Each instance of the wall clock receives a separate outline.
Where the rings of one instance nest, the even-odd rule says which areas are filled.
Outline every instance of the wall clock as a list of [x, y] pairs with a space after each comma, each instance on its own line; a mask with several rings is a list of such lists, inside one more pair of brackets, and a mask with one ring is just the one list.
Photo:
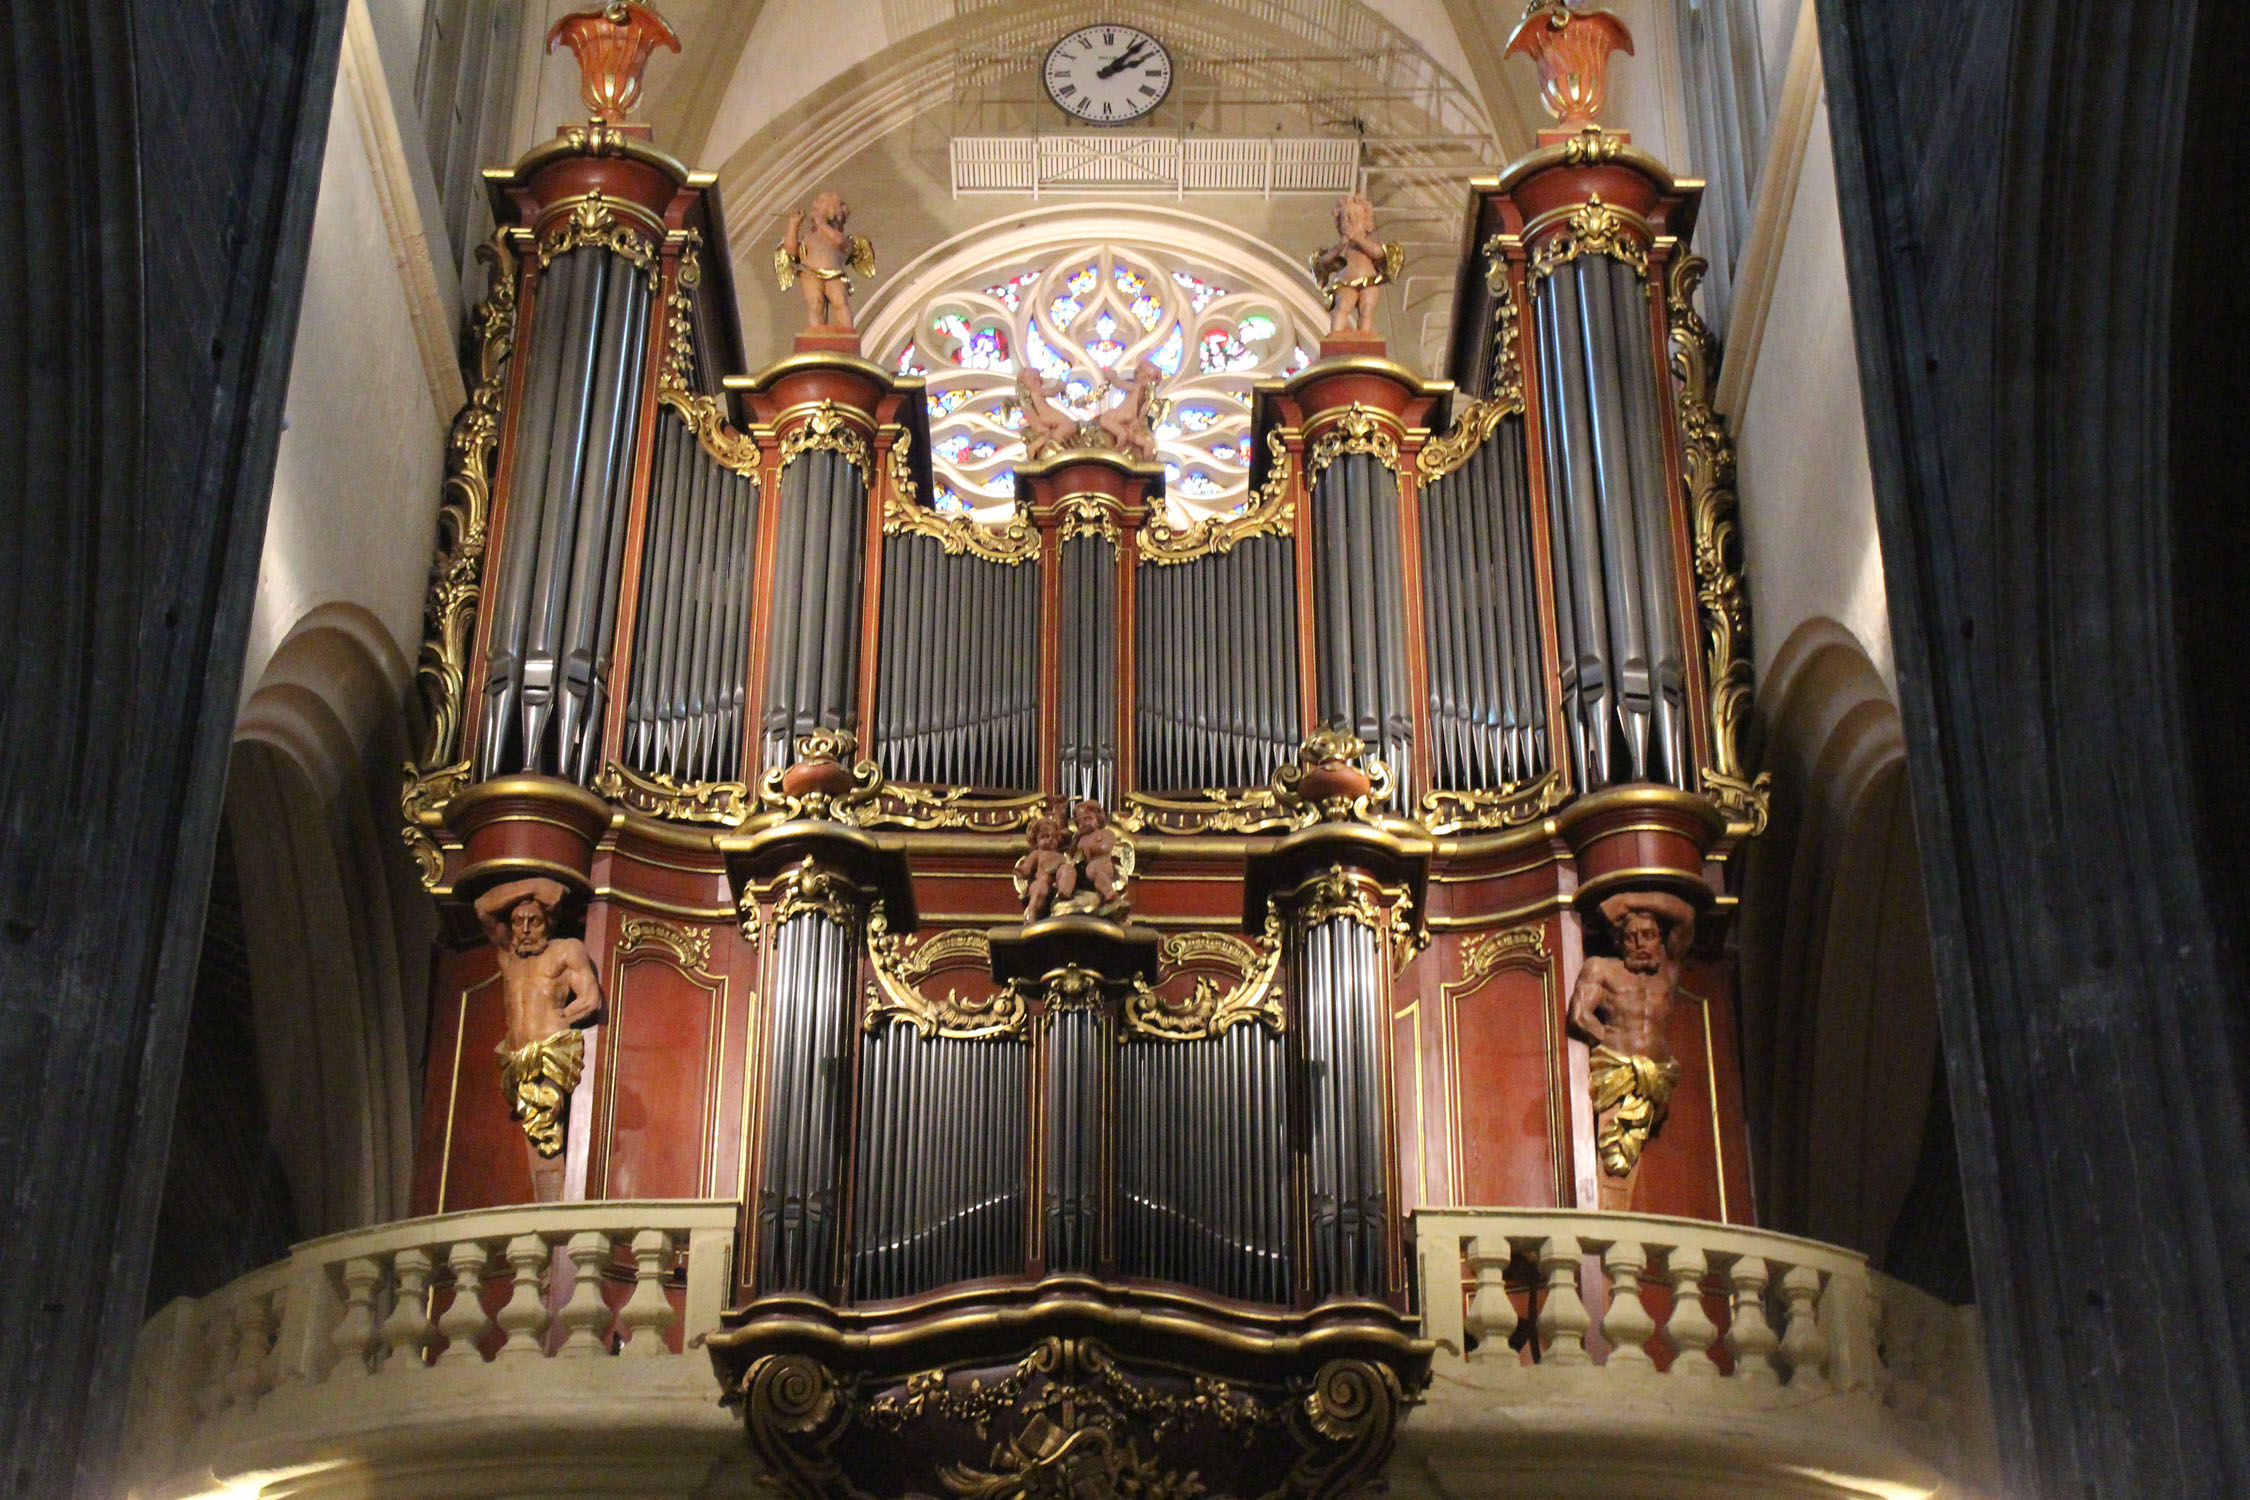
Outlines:
[[1043, 68], [1044, 85], [1055, 104], [1074, 117], [1096, 124], [1123, 124], [1145, 117], [1163, 101], [1172, 83], [1172, 61], [1164, 46], [1148, 33], [1126, 24], [1104, 23], [1087, 26], [1065, 36], [1049, 50]]

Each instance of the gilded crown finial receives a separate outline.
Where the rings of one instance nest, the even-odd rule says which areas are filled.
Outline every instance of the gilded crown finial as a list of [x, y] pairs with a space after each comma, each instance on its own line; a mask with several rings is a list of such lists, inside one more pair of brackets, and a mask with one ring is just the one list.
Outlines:
[[1539, 70], [1542, 103], [1566, 129], [1593, 126], [1605, 102], [1608, 56], [1615, 50], [1633, 54], [1633, 41], [1623, 22], [1609, 10], [1577, 10], [1565, 0], [1533, 0], [1505, 47], [1506, 57], [1529, 52]]
[[642, 74], [656, 46], [662, 45], [677, 53], [682, 49], [675, 33], [655, 9], [632, 0], [612, 0], [608, 4], [567, 15], [556, 22], [546, 38], [549, 53], [566, 44], [575, 55], [582, 74], [582, 97], [596, 119], [611, 125], [622, 123], [642, 92]]

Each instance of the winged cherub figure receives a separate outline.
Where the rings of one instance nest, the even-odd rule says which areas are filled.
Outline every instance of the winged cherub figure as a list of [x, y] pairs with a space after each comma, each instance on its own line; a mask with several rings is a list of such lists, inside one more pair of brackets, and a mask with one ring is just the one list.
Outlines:
[[784, 238], [775, 251], [775, 268], [781, 288], [798, 285], [805, 304], [808, 329], [855, 329], [848, 275], [870, 278], [874, 273], [873, 248], [866, 236], [846, 233], [850, 207], [840, 195], [830, 191], [817, 194], [808, 211], [794, 211], [788, 216]]
[[1311, 269], [1331, 309], [1331, 333], [1371, 330], [1382, 286], [1395, 279], [1403, 269], [1403, 247], [1377, 240], [1373, 206], [1365, 197], [1349, 194], [1339, 200], [1334, 214], [1339, 241], [1311, 257]]
[[1156, 440], [1152, 429], [1158, 386], [1164, 377], [1153, 361], [1143, 358], [1137, 362], [1128, 376], [1111, 383], [1125, 393], [1122, 401], [1099, 414], [1096, 420], [1099, 431], [1116, 450], [1140, 462], [1154, 462], [1156, 455]]

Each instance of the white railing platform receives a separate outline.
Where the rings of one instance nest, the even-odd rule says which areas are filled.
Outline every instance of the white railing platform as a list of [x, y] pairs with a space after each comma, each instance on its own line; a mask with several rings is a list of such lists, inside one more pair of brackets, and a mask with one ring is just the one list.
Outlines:
[[1360, 190], [1362, 144], [1355, 138], [1236, 138], [1112, 133], [1107, 131], [1016, 137], [955, 137], [950, 144], [954, 196], [995, 193], [1024, 194], [1095, 191], [1162, 191], [1178, 195], [1222, 193], [1268, 196], [1278, 193], [1341, 194]]

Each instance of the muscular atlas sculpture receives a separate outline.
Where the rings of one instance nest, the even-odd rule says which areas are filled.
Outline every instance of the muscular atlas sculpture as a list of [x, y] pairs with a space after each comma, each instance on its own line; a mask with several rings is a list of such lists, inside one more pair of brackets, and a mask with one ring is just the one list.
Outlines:
[[552, 936], [553, 915], [566, 893], [558, 881], [535, 878], [500, 884], [476, 900], [476, 913], [498, 956], [507, 1025], [506, 1037], [496, 1051], [512, 1115], [522, 1127], [532, 1154], [533, 1185], [538, 1202], [560, 1199], [568, 1102], [583, 1072], [585, 1057], [584, 1029], [604, 1018], [603, 995], [583, 941]]
[[[1615, 895], [1602, 903], [1602, 916], [1617, 939], [1618, 957], [1586, 957], [1567, 1007], [1570, 1025], [1591, 1042], [1589, 1083], [1597, 1118], [1596, 1147], [1606, 1178], [1627, 1179], [1614, 1190], [1626, 1196], [1645, 1146], [1661, 1124], [1681, 1071], [1668, 1046], [1667, 1025], [1679, 992], [1680, 962], [1693, 935], [1694, 913], [1685, 901], [1665, 893], [1640, 892]], [[1612, 1184], [1604, 1182], [1605, 1206], [1611, 1206]]]

